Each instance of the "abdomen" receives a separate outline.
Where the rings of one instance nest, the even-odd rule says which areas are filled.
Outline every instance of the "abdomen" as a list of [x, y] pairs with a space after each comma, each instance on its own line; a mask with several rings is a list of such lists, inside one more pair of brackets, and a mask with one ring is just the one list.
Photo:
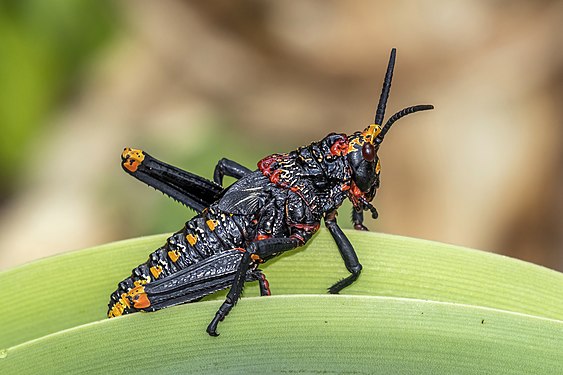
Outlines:
[[[209, 268], [210, 259], [220, 253], [245, 246], [249, 238], [253, 238], [252, 218], [239, 215], [232, 215], [219, 212], [214, 204], [209, 209], [191, 219], [182, 230], [175, 233], [167, 239], [166, 244], [149, 255], [149, 260], [132, 270], [132, 275], [119, 283], [116, 291], [111, 294], [109, 303], [108, 317], [110, 318], [142, 310], [153, 310], [157, 309], [145, 292], [145, 286], [157, 280], [163, 280], [179, 273], [185, 274], [191, 269], [198, 270], [198, 263]], [[229, 282], [216, 283], [216, 291], [228, 287]], [[228, 257], [217, 257], [218, 262], [224, 262]], [[190, 302], [190, 298], [184, 298], [182, 302]], [[215, 291], [212, 287], [206, 295]], [[218, 267], [224, 267], [220, 263]], [[203, 296], [198, 295], [198, 299]]]

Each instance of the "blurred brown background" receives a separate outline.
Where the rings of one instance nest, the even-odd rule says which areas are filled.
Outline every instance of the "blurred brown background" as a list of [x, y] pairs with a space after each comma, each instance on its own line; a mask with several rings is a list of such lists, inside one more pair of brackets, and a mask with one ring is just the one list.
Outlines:
[[[319, 139], [331, 131], [351, 133], [371, 123], [390, 49], [398, 48], [398, 58], [387, 115], [412, 104], [433, 103], [436, 110], [404, 118], [389, 134], [382, 149], [382, 186], [374, 202], [381, 219], [366, 224], [373, 230], [446, 242], [497, 252], [563, 271], [563, 1], [324, 1], [318, 0], [264, 1], [206, 1], [14, 0], [0, 2], [0, 270], [48, 255], [125, 238], [179, 229], [192, 213], [124, 174], [119, 166], [123, 146], [139, 147], [163, 160], [211, 178], [215, 162], [224, 155], [251, 167], [266, 154], [290, 150]], [[348, 205], [341, 212], [341, 223], [348, 215]]]

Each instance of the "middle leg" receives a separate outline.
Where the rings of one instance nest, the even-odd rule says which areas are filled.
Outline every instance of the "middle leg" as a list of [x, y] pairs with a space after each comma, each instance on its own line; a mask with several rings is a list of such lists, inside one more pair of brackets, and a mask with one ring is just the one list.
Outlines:
[[238, 179], [239, 179], [253, 171], [236, 162], [225, 158], [221, 158], [218, 162], [215, 168], [214, 173], [214, 182], [222, 186], [223, 179], [224, 175]]

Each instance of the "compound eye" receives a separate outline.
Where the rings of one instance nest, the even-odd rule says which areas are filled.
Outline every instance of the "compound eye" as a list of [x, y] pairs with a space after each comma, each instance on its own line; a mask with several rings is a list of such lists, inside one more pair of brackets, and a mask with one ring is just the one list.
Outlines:
[[374, 145], [371, 143], [367, 142], [363, 144], [362, 151], [362, 155], [364, 159], [365, 160], [369, 162], [373, 162], [376, 154]]

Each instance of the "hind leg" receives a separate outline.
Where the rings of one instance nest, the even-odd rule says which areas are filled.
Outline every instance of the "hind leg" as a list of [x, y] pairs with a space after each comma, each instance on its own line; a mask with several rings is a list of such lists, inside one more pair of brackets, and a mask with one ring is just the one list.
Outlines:
[[220, 185], [199, 176], [163, 162], [138, 149], [125, 148], [121, 156], [122, 160], [121, 164], [123, 169], [130, 175], [200, 213], [207, 207], [216, 201], [218, 194], [224, 189]]

